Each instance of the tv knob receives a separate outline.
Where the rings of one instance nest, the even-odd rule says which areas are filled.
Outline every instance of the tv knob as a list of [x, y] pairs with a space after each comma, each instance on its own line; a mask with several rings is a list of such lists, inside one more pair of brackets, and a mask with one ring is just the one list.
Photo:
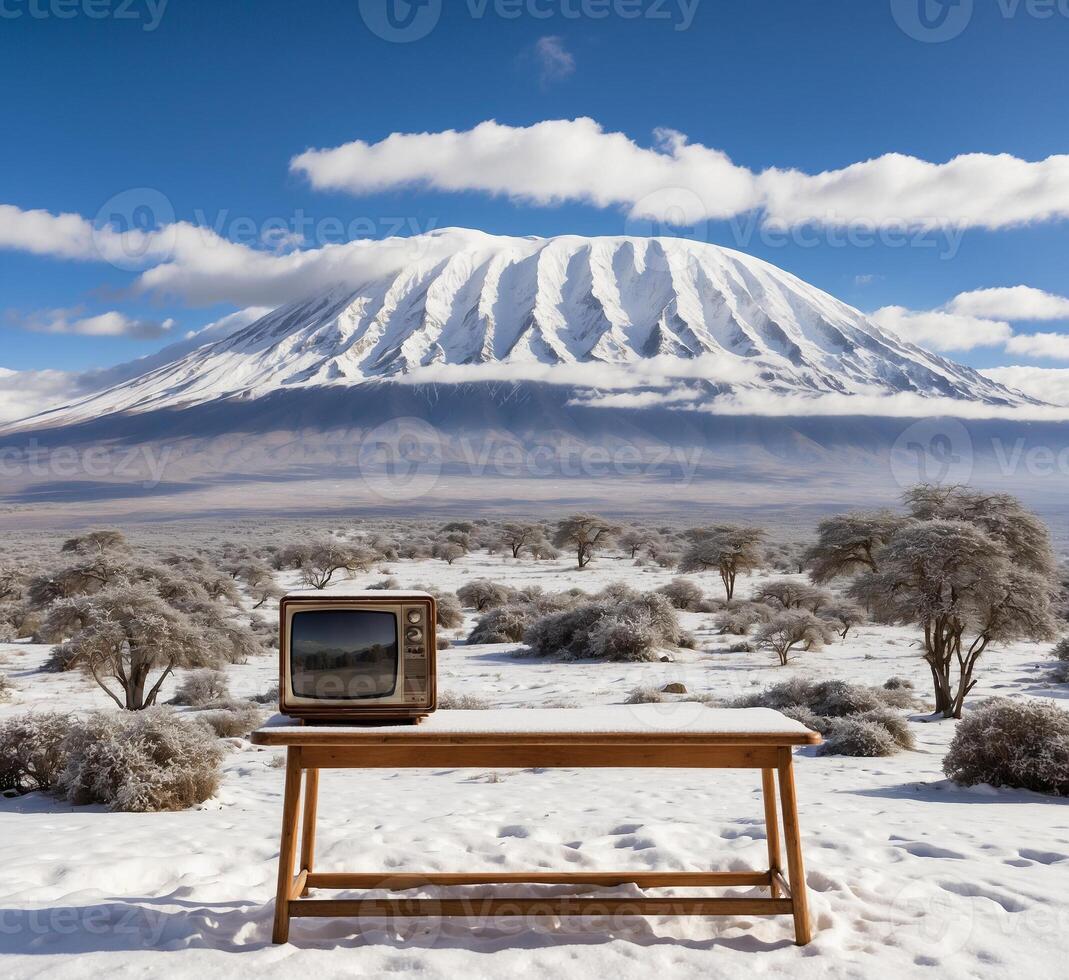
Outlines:
[[409, 627], [406, 632], [406, 639], [411, 642], [420, 642], [423, 637], [423, 631], [417, 627]]
[[409, 623], [416, 624], [420, 623], [422, 619], [422, 613], [418, 610], [410, 610], [407, 614], [407, 619]]

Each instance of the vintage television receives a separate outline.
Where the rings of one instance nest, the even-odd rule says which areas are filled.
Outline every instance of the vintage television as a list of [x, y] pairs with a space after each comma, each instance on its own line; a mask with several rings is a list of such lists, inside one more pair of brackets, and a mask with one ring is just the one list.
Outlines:
[[364, 723], [419, 720], [434, 710], [436, 702], [436, 604], [431, 594], [414, 591], [315, 591], [290, 592], [280, 601], [280, 669], [279, 702], [282, 713], [311, 722]]

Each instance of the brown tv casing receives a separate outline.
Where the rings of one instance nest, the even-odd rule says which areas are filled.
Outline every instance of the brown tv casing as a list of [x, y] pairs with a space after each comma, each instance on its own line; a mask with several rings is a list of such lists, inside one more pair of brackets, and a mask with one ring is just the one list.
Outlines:
[[[435, 710], [437, 693], [436, 680], [436, 601], [428, 592], [383, 590], [321, 592], [309, 590], [287, 594], [279, 603], [279, 706], [282, 714], [309, 722], [349, 724], [399, 722], [417, 722]], [[361, 698], [310, 699], [293, 693], [290, 654], [290, 627], [294, 613], [322, 610], [359, 610], [394, 613], [397, 617], [398, 657], [398, 674], [392, 696], [370, 700]], [[410, 620], [418, 610], [420, 617], [418, 622]], [[413, 630], [420, 631], [418, 640]]]

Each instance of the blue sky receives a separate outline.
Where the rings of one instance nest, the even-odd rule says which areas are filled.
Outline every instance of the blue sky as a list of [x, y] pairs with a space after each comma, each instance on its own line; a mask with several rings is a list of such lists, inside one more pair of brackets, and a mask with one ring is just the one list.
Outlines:
[[[154, 218], [212, 226], [218, 236], [254, 245], [270, 218], [292, 227], [304, 218], [333, 242], [335, 225], [375, 237], [457, 225], [516, 235], [672, 233], [664, 220], [636, 218], [631, 202], [591, 203], [581, 190], [561, 201], [532, 203], [521, 182], [513, 196], [421, 186], [318, 187], [290, 161], [307, 148], [333, 148], [357, 139], [372, 146], [393, 133], [466, 131], [490, 119], [514, 129], [584, 116], [648, 149], [658, 128], [674, 130], [755, 173], [774, 167], [815, 175], [896, 152], [941, 165], [964, 153], [1005, 154], [1033, 164], [1069, 151], [1063, 96], [1069, 11], [1010, 0], [942, 9], [942, 0], [763, 0], [759, 3], [675, 0], [462, 0], [413, 12], [434, 25], [420, 40], [387, 41], [373, 31], [376, 1], [195, 3], [188, 0], [5, 0], [0, 6], [0, 132], [0, 206], [96, 220], [110, 198], [122, 210], [148, 194]], [[980, 214], [959, 227], [846, 235], [803, 224], [782, 238], [761, 232], [760, 211], [727, 221], [703, 217], [680, 231], [761, 256], [864, 310], [887, 308], [922, 340], [943, 325], [907, 319], [980, 289], [1022, 286], [1060, 298], [1068, 294], [1064, 187], [1049, 179], [1037, 181], [1052, 201], [1034, 202], [1023, 220]], [[130, 293], [140, 272], [51, 244], [33, 249], [4, 240], [0, 221], [0, 368], [81, 370], [146, 354], [259, 297], [221, 298], [190, 288], [175, 296], [145, 289]], [[952, 311], [1011, 326], [1017, 335], [1069, 332], [1058, 305], [1036, 318], [1038, 292], [996, 303], [992, 313], [965, 301]], [[963, 339], [949, 356], [976, 365], [1069, 366], [1069, 354], [1050, 343], [1044, 356]], [[920, 3], [934, 24], [946, 13], [953, 38], [935, 42], [917, 18]], [[897, 207], [891, 179], [886, 206]], [[441, 186], [455, 174], [423, 181]]]

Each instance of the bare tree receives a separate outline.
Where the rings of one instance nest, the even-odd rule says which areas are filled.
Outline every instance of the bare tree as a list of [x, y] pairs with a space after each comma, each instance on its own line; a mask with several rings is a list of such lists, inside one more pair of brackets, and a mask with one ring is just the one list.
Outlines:
[[560, 520], [552, 543], [558, 547], [574, 549], [577, 557], [577, 567], [583, 569], [593, 557], [596, 548], [608, 546], [619, 529], [616, 525], [597, 515], [582, 513]]
[[841, 638], [845, 640], [850, 629], [867, 621], [868, 617], [864, 609], [856, 603], [848, 599], [834, 598], [830, 602], [820, 607], [818, 614], [821, 618], [831, 623], [837, 630]]
[[361, 570], [369, 570], [379, 556], [370, 548], [364, 546], [347, 544], [330, 539], [324, 539], [309, 546], [302, 556], [300, 568], [303, 580], [316, 589], [324, 589], [338, 572], [345, 571], [352, 573]]
[[211, 666], [217, 658], [211, 643], [194, 624], [145, 586], [136, 585], [106, 590], [87, 599], [83, 627], [62, 646], [62, 658], [71, 665], [83, 667], [121, 709], [140, 710], [155, 704], [163, 682], [178, 667]]
[[826, 590], [814, 587], [804, 582], [800, 582], [790, 579], [779, 579], [764, 583], [752, 597], [754, 601], [778, 606], [785, 610], [795, 608], [804, 608], [818, 613], [822, 607], [834, 601], [834, 596]]
[[960, 719], [964, 700], [976, 684], [975, 671], [982, 655], [991, 643], [1024, 638], [1042, 640], [1054, 637], [1055, 623], [1050, 609], [1056, 585], [1054, 575], [1044, 576], [1022, 565], [1012, 558], [1005, 544], [974, 525], [959, 520], [923, 520], [900, 529], [883, 551], [878, 572], [869, 572], [853, 582], [849, 594], [867, 604], [885, 622], [915, 623], [924, 631], [924, 658], [931, 669], [937, 713]]
[[791, 652], [797, 649], [808, 650], [819, 648], [835, 634], [830, 625], [807, 610], [799, 610], [795, 609], [778, 613], [769, 621], [759, 626], [755, 638], [758, 643], [768, 647], [776, 653], [781, 666], [786, 666], [791, 658]]
[[639, 527], [631, 527], [626, 529], [618, 536], [617, 541], [618, 546], [628, 553], [633, 560], [640, 551], [650, 543], [655, 533]]
[[719, 573], [725, 588], [726, 598], [730, 601], [733, 597], [736, 578], [739, 572], [745, 572], [760, 567], [763, 560], [763, 543], [766, 532], [760, 528], [735, 525], [717, 525], [712, 527], [693, 530], [690, 534], [696, 541], [684, 554], [678, 569], [684, 573], [716, 569]]
[[435, 558], [445, 561], [448, 565], [452, 565], [455, 561], [464, 556], [466, 552], [465, 548], [460, 544], [452, 541], [440, 543], [435, 545], [432, 553]]
[[61, 548], [61, 552], [73, 552], [80, 555], [98, 555], [111, 551], [124, 551], [129, 549], [124, 535], [118, 530], [105, 529], [90, 532], [84, 535], [70, 538], [65, 541]]
[[870, 512], [853, 512], [822, 520], [818, 526], [818, 541], [808, 549], [805, 558], [812, 582], [822, 584], [834, 578], [862, 571], [876, 571], [879, 553], [904, 522], [904, 518], [890, 511], [882, 510]]
[[518, 558], [523, 549], [531, 545], [542, 538], [542, 531], [536, 524], [510, 522], [504, 524], [501, 528], [500, 539], [510, 550], [514, 559]]

